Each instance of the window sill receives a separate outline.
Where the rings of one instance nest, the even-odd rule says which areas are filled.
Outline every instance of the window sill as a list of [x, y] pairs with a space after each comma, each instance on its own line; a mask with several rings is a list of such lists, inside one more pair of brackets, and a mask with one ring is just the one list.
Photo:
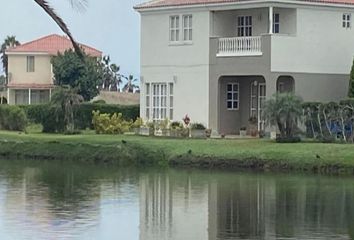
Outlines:
[[182, 46], [193, 45], [193, 42], [191, 41], [181, 41], [177, 42], [171, 42], [170, 41], [169, 46]]

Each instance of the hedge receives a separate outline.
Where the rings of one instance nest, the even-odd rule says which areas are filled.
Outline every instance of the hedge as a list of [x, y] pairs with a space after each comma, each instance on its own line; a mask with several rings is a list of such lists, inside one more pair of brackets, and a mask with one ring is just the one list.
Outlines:
[[[92, 121], [92, 112], [97, 110], [103, 113], [113, 114], [114, 113], [122, 113], [125, 120], [134, 120], [139, 117], [140, 110], [139, 105], [125, 106], [110, 104], [84, 103], [77, 107], [74, 111], [75, 123], [75, 128], [80, 129], [93, 128]], [[31, 122], [43, 125], [43, 132], [62, 132], [64, 129], [64, 116], [62, 112], [52, 105], [48, 104], [44, 104], [40, 105], [31, 105], [21, 106], [25, 111], [28, 118]]]
[[0, 129], [7, 130], [21, 131], [25, 130], [27, 123], [27, 118], [25, 112], [20, 108], [18, 106], [0, 105]]

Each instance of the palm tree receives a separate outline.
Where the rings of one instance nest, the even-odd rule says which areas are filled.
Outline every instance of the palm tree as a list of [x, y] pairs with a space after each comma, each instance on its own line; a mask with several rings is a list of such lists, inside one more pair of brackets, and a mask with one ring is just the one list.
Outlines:
[[136, 85], [133, 83], [137, 81], [137, 79], [134, 79], [133, 75], [129, 75], [128, 77], [124, 77], [127, 81], [127, 82], [124, 87], [123, 90], [123, 92], [134, 92], [134, 89], [138, 88], [138, 85]]
[[74, 118], [74, 108], [81, 104], [84, 100], [82, 96], [78, 94], [77, 95], [77, 91], [69, 86], [63, 86], [61, 87], [60, 87], [55, 90], [51, 99], [51, 103], [55, 106], [56, 106], [57, 110], [56, 112], [60, 112], [64, 113], [65, 132], [69, 133], [74, 133], [75, 129]]
[[16, 47], [16, 46], [20, 45], [20, 42], [16, 40], [16, 37], [14, 36], [7, 36], [2, 45], [1, 44], [0, 54], [2, 55], [1, 58], [6, 78], [7, 80], [8, 74], [8, 59], [7, 55], [5, 55], [6, 50], [10, 48]]
[[119, 91], [120, 87], [119, 87], [122, 82], [121, 77], [122, 79], [122, 75], [118, 72], [120, 71], [120, 67], [119, 66], [115, 64], [111, 64], [111, 61], [109, 56], [104, 56], [101, 63], [102, 67], [102, 74], [103, 78], [102, 83], [102, 89], [107, 89], [110, 91], [112, 87], [118, 91]]
[[300, 121], [303, 114], [302, 105], [302, 99], [292, 93], [277, 93], [270, 99], [266, 101], [264, 109], [264, 117], [267, 122], [272, 125], [277, 125], [280, 132], [281, 138], [290, 138], [294, 137], [295, 131], [297, 128], [297, 123]]
[[[66, 24], [61, 17], [60, 17], [46, 0], [34, 0], [54, 21], [67, 36], [68, 36], [72, 43], [76, 53], [82, 58], [83, 58], [83, 54], [81, 49], [79, 45], [77, 44], [70, 31]], [[78, 8], [78, 9], [83, 8], [86, 6], [87, 0], [69, 0], [72, 6]]]

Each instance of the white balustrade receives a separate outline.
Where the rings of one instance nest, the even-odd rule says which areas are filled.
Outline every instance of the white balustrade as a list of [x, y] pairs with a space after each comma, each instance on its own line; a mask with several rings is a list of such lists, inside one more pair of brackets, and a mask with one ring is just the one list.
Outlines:
[[217, 57], [218, 56], [249, 56], [262, 55], [261, 41], [261, 37], [259, 36], [255, 36], [257, 37], [239, 37], [223, 38], [219, 38], [218, 51]]

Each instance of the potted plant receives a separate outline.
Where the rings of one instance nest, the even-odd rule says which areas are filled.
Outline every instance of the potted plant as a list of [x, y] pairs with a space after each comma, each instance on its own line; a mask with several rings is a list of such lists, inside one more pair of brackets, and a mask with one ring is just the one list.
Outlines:
[[144, 122], [143, 124], [143, 119], [139, 117], [133, 122], [133, 123], [131, 127], [134, 133], [137, 135], [140, 133], [140, 129], [142, 125], [143, 127]]
[[203, 124], [199, 123], [195, 123], [191, 124], [191, 137], [194, 138], [206, 138], [206, 128]]
[[207, 138], [210, 138], [212, 133], [212, 129], [206, 129], [205, 132]]
[[159, 131], [161, 135], [159, 136], [170, 136], [170, 120], [166, 118], [167, 119], [163, 119], [165, 120], [160, 121], [159, 126]]
[[244, 125], [244, 127], [241, 127], [239, 133], [240, 131], [240, 136], [243, 137], [245, 137], [247, 134], [247, 129]]
[[182, 137], [182, 133], [183, 125], [181, 122], [175, 121], [170, 124], [170, 136], [173, 137], [177, 138]]
[[257, 117], [253, 116], [251, 116], [248, 121], [249, 123], [250, 134], [252, 137], [256, 137], [258, 134], [258, 121]]
[[148, 122], [146, 123], [140, 127], [140, 135], [149, 136], [155, 135], [154, 134], [155, 124], [152, 122]]

